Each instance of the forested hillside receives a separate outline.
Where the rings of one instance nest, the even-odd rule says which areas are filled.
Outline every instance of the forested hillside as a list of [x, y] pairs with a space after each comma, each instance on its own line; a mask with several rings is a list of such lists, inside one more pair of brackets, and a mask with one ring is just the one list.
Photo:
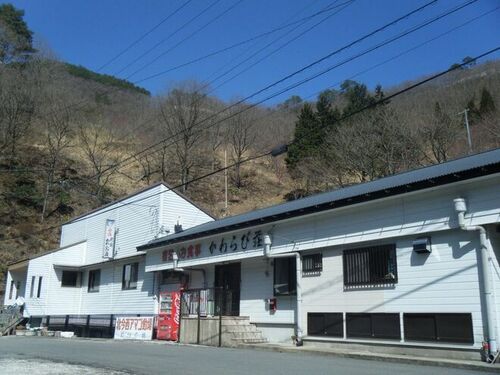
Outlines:
[[[383, 104], [349, 117], [353, 113], [410, 84], [406, 81], [398, 87], [377, 87], [372, 89], [359, 82], [347, 80], [339, 87], [325, 89], [315, 100], [307, 101], [295, 95], [275, 106], [228, 103], [208, 94], [209, 88], [200, 82], [179, 82], [161, 95], [151, 96], [148, 91], [129, 82], [50, 58], [44, 51], [35, 51], [32, 45], [32, 33], [22, 19], [22, 12], [0, 5], [0, 101], [0, 278], [3, 283], [6, 264], [58, 246], [59, 224], [73, 217], [160, 180], [174, 186], [217, 216], [231, 215], [321, 191], [368, 180], [499, 146], [500, 61], [477, 64], [471, 62], [451, 73]], [[225, 152], [228, 164], [237, 164], [229, 170], [228, 207], [224, 203], [224, 177], [222, 172], [194, 182], [190, 181], [223, 167]], [[265, 152], [294, 139], [286, 155], [267, 157], [239, 165], [246, 158]], [[468, 147], [462, 111], [467, 108], [472, 134], [472, 152]]]

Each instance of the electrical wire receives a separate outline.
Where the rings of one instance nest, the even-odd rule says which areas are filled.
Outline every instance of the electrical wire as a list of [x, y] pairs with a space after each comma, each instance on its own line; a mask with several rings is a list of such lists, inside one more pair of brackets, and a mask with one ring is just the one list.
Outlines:
[[99, 67], [96, 72], [98, 72], [108, 66], [135, 46], [143, 40], [157, 29], [176, 14], [194, 0], [187, 0], [172, 12], [169, 14], [158, 23], [131, 43], [117, 54]]
[[[343, 121], [349, 118], [374, 107], [385, 103], [396, 97], [452, 72], [453, 71], [458, 70], [469, 64], [494, 53], [500, 50], [500, 46], [499, 46], [482, 53], [461, 64], [456, 64], [448, 69], [435, 74], [427, 78], [398, 91], [392, 94], [355, 111], [349, 113], [341, 117], [336, 123]], [[168, 190], [159, 192], [124, 203], [119, 206], [85, 216], [68, 222], [68, 223], [75, 223], [110, 211], [125, 206], [168, 192], [216, 174], [247, 162], [269, 156], [274, 154], [274, 148], [273, 150], [251, 157], [245, 159], [237, 163], [234, 163], [226, 167], [216, 170], [204, 175], [194, 178], [189, 181], [170, 188]], [[60, 227], [52, 226], [31, 234], [32, 235]], [[6, 239], [1, 239], [0, 242], [8, 241], [23, 237], [24, 236], [19, 236]], [[295, 140], [285, 145], [288, 147], [293, 144], [296, 140]]]

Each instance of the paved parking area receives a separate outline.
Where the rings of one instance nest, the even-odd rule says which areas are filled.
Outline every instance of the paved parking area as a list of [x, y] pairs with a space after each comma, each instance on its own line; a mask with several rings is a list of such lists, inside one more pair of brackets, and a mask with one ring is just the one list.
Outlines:
[[370, 374], [419, 375], [428, 374], [451, 375], [484, 374], [467, 370], [373, 361], [300, 353], [282, 353], [270, 351], [247, 349], [218, 348], [159, 343], [128, 342], [108, 340], [62, 339], [39, 337], [18, 337], [12, 336], [0, 338], [0, 373], [5, 374], [25, 375], [42, 374], [110, 374], [114, 375], [127, 374], [234, 374], [238, 375], [259, 374], [287, 375], [294, 374], [331, 374], [366, 375]]

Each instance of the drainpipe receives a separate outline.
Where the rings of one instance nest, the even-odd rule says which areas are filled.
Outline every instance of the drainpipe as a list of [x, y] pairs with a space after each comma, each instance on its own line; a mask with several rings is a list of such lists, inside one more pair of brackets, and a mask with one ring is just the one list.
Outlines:
[[296, 261], [296, 279], [297, 283], [296, 288], [296, 316], [297, 314], [296, 327], [297, 335], [296, 342], [296, 346], [302, 346], [303, 344], [302, 338], [303, 334], [301, 315], [302, 305], [302, 296], [301, 285], [300, 281], [302, 274], [302, 261], [301, 256], [299, 252], [295, 252], [282, 254], [271, 254], [270, 250], [271, 250], [272, 241], [269, 234], [265, 234], [263, 238], [264, 246], [264, 253], [265, 257], [269, 259], [274, 258], [286, 258], [295, 257]]
[[479, 231], [480, 248], [476, 250], [480, 251], [482, 267], [481, 267], [483, 283], [483, 291], [485, 303], [485, 312], [487, 324], [487, 336], [486, 340], [488, 344], [488, 352], [490, 360], [498, 350], [496, 340], [493, 304], [493, 299], [490, 272], [490, 262], [491, 258], [487, 243], [487, 237], [485, 228], [481, 226], [467, 226], [465, 223], [465, 213], [467, 210], [465, 199], [461, 198], [454, 199], [454, 207], [458, 217], [458, 222], [460, 229], [467, 231]]

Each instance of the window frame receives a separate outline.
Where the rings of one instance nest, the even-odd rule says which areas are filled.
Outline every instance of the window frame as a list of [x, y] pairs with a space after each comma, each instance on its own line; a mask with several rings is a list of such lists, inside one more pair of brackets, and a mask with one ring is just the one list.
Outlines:
[[[273, 296], [289, 296], [296, 295], [297, 284], [296, 258], [294, 256], [290, 257], [276, 258], [273, 261]], [[277, 291], [276, 285], [280, 285], [283, 283], [277, 284], [277, 269], [278, 265], [287, 263], [288, 273], [288, 279], [286, 284], [287, 286], [287, 292], [281, 292]]]
[[30, 293], [30, 298], [33, 298], [34, 296], [35, 286], [36, 280], [36, 276], [32, 276], [31, 278]]
[[398, 283], [396, 243], [389, 244], [377, 245], [344, 250], [342, 254], [344, 287], [348, 288], [353, 287], [379, 286], [396, 284]]
[[[343, 322], [344, 320], [343, 313], [339, 312], [336, 313], [332, 312], [325, 313], [323, 312], [308, 312], [307, 317], [307, 326], [308, 336], [330, 337], [343, 338], [344, 336], [344, 326]], [[318, 329], [314, 331], [313, 327]], [[335, 324], [331, 325], [333, 321]], [[321, 329], [317, 328], [321, 327]]]
[[[474, 343], [474, 329], [471, 313], [403, 313], [403, 321], [405, 332], [405, 340], [411, 342], [423, 342], [446, 343], [465, 344], [465, 345]], [[460, 337], [452, 337], [443, 335], [449, 327], [446, 327], [446, 318], [460, 318], [467, 321], [465, 327], [462, 321], [458, 326], [463, 329], [464, 336]], [[429, 320], [425, 324], [428, 333], [432, 330], [432, 337], [429, 336], [425, 337], [425, 330], [423, 330], [417, 325], [410, 328], [412, 319], [416, 319]]]
[[[138, 278], [139, 272], [139, 262], [135, 262], [131, 263], [128, 263], [123, 265], [122, 274], [122, 290], [132, 290], [137, 289]], [[125, 280], [127, 266], [130, 266], [130, 278], [129, 280]], [[132, 271], [135, 269], [135, 272]], [[132, 279], [135, 277], [135, 280]]]
[[[93, 270], [89, 270], [88, 273], [88, 285], [87, 292], [90, 293], [95, 293], [99, 292], [100, 288], [101, 270], [102, 269], [95, 269]], [[96, 277], [97, 274], [97, 278]], [[97, 279], [97, 283], [96, 282]]]
[[9, 300], [10, 300], [14, 299], [12, 298], [14, 294], [15, 282], [16, 281], [12, 279], [11, 281], [9, 293]]
[[42, 286], [43, 276], [39, 276], [38, 280], [37, 297], [35, 298], [41, 298], [41, 290]]
[[[81, 286], [81, 272], [77, 271], [69, 270], [62, 270], [61, 277], [61, 287], [64, 288], [77, 288]], [[75, 278], [75, 282], [70, 284], [67, 283], [68, 280], [65, 281], [64, 274], [68, 275], [70, 273], [74, 273], [76, 277]]]
[[[323, 270], [323, 258], [322, 253], [316, 253], [312, 254], [302, 255], [302, 273], [307, 274], [317, 274], [322, 272]], [[308, 267], [309, 265], [310, 262], [310, 267]]]

